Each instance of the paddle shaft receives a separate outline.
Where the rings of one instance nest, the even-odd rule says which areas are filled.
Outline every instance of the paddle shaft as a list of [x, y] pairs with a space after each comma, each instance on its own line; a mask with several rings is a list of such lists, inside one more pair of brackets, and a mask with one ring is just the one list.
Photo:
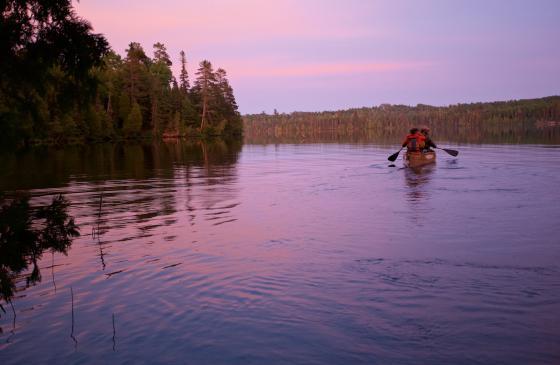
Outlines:
[[394, 162], [397, 158], [399, 154], [403, 149], [405, 147], [401, 147], [401, 149], [395, 153], [388, 157], [388, 160], [392, 162]]
[[441, 148], [439, 147], [435, 147], [438, 149], [443, 150], [450, 155], [455, 157], [456, 156], [459, 154], [459, 151], [454, 150], [450, 149]]

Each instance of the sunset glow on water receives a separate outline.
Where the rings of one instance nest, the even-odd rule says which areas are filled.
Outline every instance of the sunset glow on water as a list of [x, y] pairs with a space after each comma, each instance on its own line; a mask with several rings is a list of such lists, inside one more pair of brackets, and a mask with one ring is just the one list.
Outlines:
[[[23, 277], [17, 284], [20, 290], [13, 302], [17, 316], [14, 321], [10, 307], [0, 320], [2, 363], [79, 363], [120, 362], [151, 363], [149, 354], [157, 353], [158, 362], [218, 363], [415, 363], [419, 357], [430, 363], [554, 363], [558, 358], [559, 324], [555, 315], [559, 307], [560, 269], [556, 219], [560, 212], [553, 198], [560, 176], [554, 168], [559, 153], [556, 147], [526, 146], [461, 146], [459, 159], [440, 153], [436, 165], [420, 172], [388, 166], [386, 158], [395, 148], [372, 145], [287, 145], [203, 146], [172, 143], [158, 146], [94, 147], [83, 150], [50, 151], [46, 156], [52, 165], [36, 165], [36, 169], [17, 170], [16, 165], [46, 157], [32, 152], [11, 161], [8, 177], [17, 178], [37, 203], [48, 201], [53, 194], [63, 193], [71, 203], [70, 211], [82, 231], [66, 256], [45, 254], [41, 263], [42, 282], [26, 289]], [[47, 170], [52, 172], [48, 186], [34, 178]], [[89, 155], [88, 164], [76, 164], [70, 156]], [[135, 155], [119, 165], [111, 156], [127, 156], [133, 150]], [[73, 333], [70, 287], [74, 296]]]

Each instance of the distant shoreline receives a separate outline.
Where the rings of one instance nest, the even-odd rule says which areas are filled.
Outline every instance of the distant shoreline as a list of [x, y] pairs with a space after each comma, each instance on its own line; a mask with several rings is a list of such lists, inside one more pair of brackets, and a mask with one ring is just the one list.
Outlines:
[[269, 116], [280, 115], [305, 114], [314, 113], [334, 113], [368, 109], [382, 108], [387, 107], [395, 107], [418, 108], [422, 107], [437, 108], [449, 108], [467, 106], [481, 105], [501, 103], [507, 104], [510, 103], [521, 103], [529, 101], [534, 101], [550, 99], [560, 99], [560, 95], [550, 95], [537, 98], [525, 98], [504, 100], [484, 101], [465, 103], [457, 103], [442, 105], [433, 105], [420, 103], [415, 105], [405, 104], [400, 104], [382, 103], [378, 105], [356, 107], [352, 107], [341, 109], [336, 109], [308, 111], [300, 111], [296, 110], [289, 112], [274, 113], [269, 114], [265, 112], [257, 113], [248, 113], [242, 114], [242, 117], [248, 117], [264, 115], [271, 115]]
[[385, 104], [375, 107], [356, 108], [338, 111], [278, 113], [270, 115], [265, 113], [243, 116], [245, 138], [251, 140], [291, 141], [327, 139], [333, 141], [349, 140], [364, 142], [380, 141], [397, 143], [411, 127], [428, 126], [432, 129], [433, 134], [438, 140], [459, 141], [469, 143], [503, 142], [512, 143], [523, 143], [543, 141], [547, 143], [560, 143], [560, 96], [552, 96], [543, 98], [494, 102], [450, 105], [446, 107], [437, 107], [420, 104], [416, 106], [394, 105]]

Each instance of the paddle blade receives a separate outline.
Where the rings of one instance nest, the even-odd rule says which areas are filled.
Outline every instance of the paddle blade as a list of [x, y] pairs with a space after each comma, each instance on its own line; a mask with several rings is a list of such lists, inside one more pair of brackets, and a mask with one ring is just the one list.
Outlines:
[[450, 149], [442, 149], [446, 152], [452, 156], [456, 157], [459, 153], [459, 151]]
[[388, 160], [392, 162], [394, 162], [397, 158], [400, 152], [400, 149], [399, 151], [395, 153], [388, 157]]

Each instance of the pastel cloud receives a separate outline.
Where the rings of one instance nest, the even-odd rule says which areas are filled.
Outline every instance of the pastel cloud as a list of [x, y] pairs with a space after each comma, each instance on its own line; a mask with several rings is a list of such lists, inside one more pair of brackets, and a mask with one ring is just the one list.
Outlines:
[[235, 77], [263, 77], [267, 78], [286, 77], [304, 77], [327, 76], [376, 73], [395, 72], [405, 70], [419, 70], [433, 65], [432, 63], [426, 62], [366, 62], [352, 61], [354, 62], [319, 63], [286, 65], [282, 66], [273, 64], [241, 64], [229, 63], [230, 73], [235, 75]]
[[326, 42], [343, 41], [351, 39], [378, 39], [389, 36], [394, 29], [377, 27], [372, 24], [357, 23], [350, 17], [330, 12], [317, 12], [317, 8], [323, 7], [328, 1], [307, 1], [286, 0], [280, 1], [238, 0], [234, 1], [222, 0], [191, 1], [163, 0], [156, 3], [144, 0], [129, 1], [118, 0], [84, 0], [74, 3], [78, 13], [91, 20], [96, 31], [106, 35], [116, 50], [121, 52], [131, 40], [156, 39], [170, 45], [181, 43], [178, 47], [189, 48], [214, 49], [230, 45], [251, 45], [282, 42]]

